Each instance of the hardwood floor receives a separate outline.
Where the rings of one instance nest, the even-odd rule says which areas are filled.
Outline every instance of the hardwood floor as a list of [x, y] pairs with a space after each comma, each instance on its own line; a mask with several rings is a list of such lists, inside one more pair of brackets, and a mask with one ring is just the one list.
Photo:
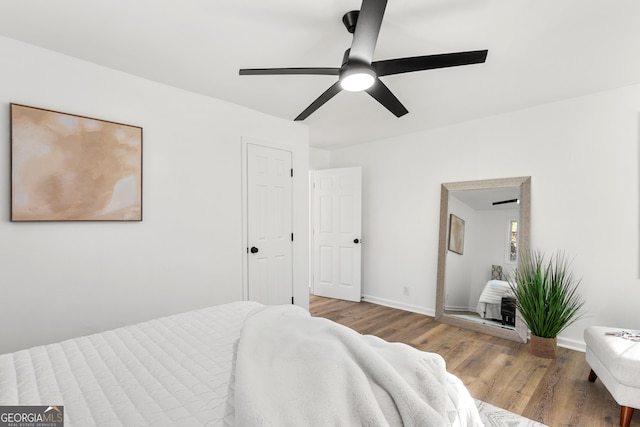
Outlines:
[[[432, 317], [363, 302], [357, 303], [310, 296], [310, 311], [313, 316], [328, 318], [364, 334], [371, 334], [393, 342], [402, 342], [424, 351], [439, 353], [447, 362], [447, 370], [460, 378], [465, 384], [473, 397], [553, 427], [560, 426], [582, 427], [619, 425], [620, 408], [600, 381], [593, 383], [587, 381], [590, 369], [582, 352], [559, 348], [558, 358], [553, 360], [536, 357], [530, 354], [528, 345], [473, 332], [436, 322]], [[640, 410], [636, 410], [630, 426], [640, 426]]]

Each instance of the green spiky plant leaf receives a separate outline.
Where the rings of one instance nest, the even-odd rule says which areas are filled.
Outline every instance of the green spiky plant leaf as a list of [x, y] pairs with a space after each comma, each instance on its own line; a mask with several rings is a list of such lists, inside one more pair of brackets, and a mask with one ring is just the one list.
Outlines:
[[533, 335], [545, 338], [552, 338], [557, 337], [559, 333], [582, 317], [582, 310], [584, 302], [577, 292], [580, 280], [575, 278], [564, 255], [559, 253], [551, 257], [546, 263], [543, 255], [537, 250], [524, 254], [521, 258], [514, 276], [508, 279], [510, 286], [514, 294], [516, 307]]

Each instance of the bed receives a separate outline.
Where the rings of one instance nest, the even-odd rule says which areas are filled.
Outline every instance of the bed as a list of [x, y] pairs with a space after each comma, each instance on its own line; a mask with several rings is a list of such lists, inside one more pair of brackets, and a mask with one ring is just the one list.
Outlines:
[[7, 354], [0, 355], [0, 405], [56, 405], [64, 407], [65, 426], [202, 426], [399, 425], [482, 426], [474, 401], [460, 380], [445, 370], [444, 360], [437, 354], [422, 352], [404, 344], [387, 342], [372, 336], [366, 336], [326, 319], [312, 317], [304, 310], [295, 306], [265, 306], [252, 302], [236, 302], [161, 318], [113, 330]]
[[501, 280], [489, 280], [486, 284], [479, 298], [476, 310], [480, 317], [490, 319], [502, 320], [501, 306], [502, 302], [502, 298], [509, 298], [513, 296], [513, 293], [509, 284], [509, 282]]

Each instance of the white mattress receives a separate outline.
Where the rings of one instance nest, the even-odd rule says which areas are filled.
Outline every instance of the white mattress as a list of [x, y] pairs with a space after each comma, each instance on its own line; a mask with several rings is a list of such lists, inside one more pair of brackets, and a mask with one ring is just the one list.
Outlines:
[[[162, 318], [101, 333], [34, 348], [0, 356], [0, 405], [64, 405], [65, 426], [225, 426], [234, 425], [234, 377], [236, 349], [243, 323], [248, 314], [261, 304], [249, 302], [238, 302]], [[461, 381], [451, 374], [447, 374], [447, 416], [449, 425], [460, 426], [480, 425], [475, 405]]]

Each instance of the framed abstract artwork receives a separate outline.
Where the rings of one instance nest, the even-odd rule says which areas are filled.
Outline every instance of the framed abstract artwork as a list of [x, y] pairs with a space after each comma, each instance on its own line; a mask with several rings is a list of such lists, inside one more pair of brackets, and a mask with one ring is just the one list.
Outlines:
[[11, 104], [11, 221], [142, 221], [142, 128], [134, 126], [16, 104]]
[[449, 250], [461, 255], [463, 254], [464, 242], [465, 221], [453, 214], [450, 214], [449, 235], [449, 245], [448, 243]]

